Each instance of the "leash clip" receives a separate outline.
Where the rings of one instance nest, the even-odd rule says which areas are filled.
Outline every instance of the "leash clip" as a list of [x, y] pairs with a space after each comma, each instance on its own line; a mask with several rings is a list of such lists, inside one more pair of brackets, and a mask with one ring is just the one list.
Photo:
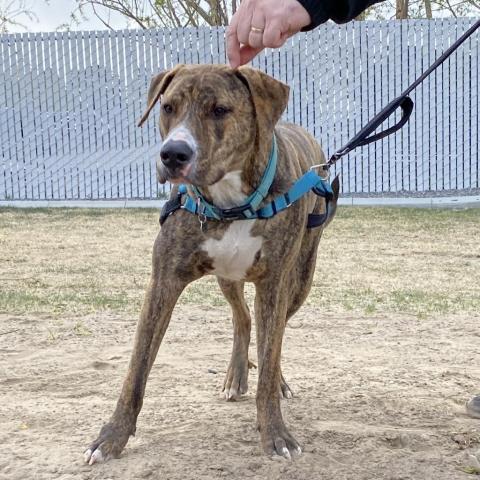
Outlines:
[[331, 166], [327, 163], [323, 163], [325, 164], [318, 164], [314, 165], [309, 168], [309, 171], [312, 171], [316, 169], [322, 169], [326, 174], [327, 175], [325, 179], [323, 180], [328, 180], [330, 176], [330, 172], [329, 167]]

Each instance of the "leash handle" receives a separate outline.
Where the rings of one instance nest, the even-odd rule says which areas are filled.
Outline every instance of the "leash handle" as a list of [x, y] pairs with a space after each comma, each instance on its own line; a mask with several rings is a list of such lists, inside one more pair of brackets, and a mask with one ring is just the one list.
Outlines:
[[[378, 114], [351, 140], [340, 150], [334, 153], [328, 162], [323, 165], [324, 170], [328, 170], [334, 163], [354, 149], [360, 146], [363, 146], [381, 139], [395, 132], [404, 126], [409, 119], [414, 107], [414, 103], [408, 95], [448, 58], [452, 53], [480, 27], [480, 20], [478, 20], [441, 55], [426, 71], [397, 98], [394, 100]], [[370, 135], [389, 117], [399, 108], [402, 108], [402, 117], [396, 125], [376, 134]]]
[[[342, 157], [357, 147], [364, 146], [377, 141], [397, 131], [404, 126], [409, 119], [413, 110], [414, 103], [409, 96], [400, 96], [391, 102], [380, 112], [364, 127], [340, 150], [333, 154], [329, 161], [326, 165], [327, 169]], [[400, 108], [402, 111], [402, 117], [394, 126], [390, 127], [385, 130], [375, 134], [373, 132]]]

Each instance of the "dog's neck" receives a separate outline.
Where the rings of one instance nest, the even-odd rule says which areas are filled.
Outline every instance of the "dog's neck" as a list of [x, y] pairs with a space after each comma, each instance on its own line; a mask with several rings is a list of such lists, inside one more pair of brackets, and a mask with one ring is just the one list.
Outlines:
[[236, 207], [244, 204], [249, 195], [253, 193], [258, 187], [260, 183], [268, 163], [272, 146], [272, 138], [261, 141], [261, 144], [256, 146], [243, 164], [243, 168], [234, 170], [228, 172], [217, 182], [206, 189], [205, 194], [212, 202], [216, 206], [223, 209]]
[[208, 194], [211, 199], [213, 204], [218, 207], [224, 209], [243, 205], [248, 196], [245, 192], [247, 190], [247, 186], [242, 179], [243, 175], [241, 170], [234, 170], [224, 175], [221, 180], [208, 187]]

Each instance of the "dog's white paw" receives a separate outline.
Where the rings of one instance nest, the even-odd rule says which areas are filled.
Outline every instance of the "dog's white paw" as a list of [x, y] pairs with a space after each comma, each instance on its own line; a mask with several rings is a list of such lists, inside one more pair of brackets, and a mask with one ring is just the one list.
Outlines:
[[127, 442], [130, 434], [135, 429], [126, 427], [125, 423], [121, 424], [113, 423], [108, 423], [103, 426], [97, 439], [93, 442], [90, 445], [84, 453], [84, 461], [90, 465], [107, 461], [112, 458], [118, 458]]
[[239, 386], [235, 387], [231, 387], [227, 390], [226, 388], [224, 391], [224, 396], [225, 400], [230, 401], [236, 401], [240, 399], [241, 395], [245, 394], [247, 391], [247, 389], [242, 390]]
[[97, 449], [92, 452], [92, 450], [91, 449], [87, 449], [84, 453], [84, 461], [90, 465], [92, 465], [96, 463], [102, 463], [104, 460], [103, 454], [102, 454], [101, 450]]
[[240, 397], [248, 391], [248, 375], [249, 365], [248, 360], [240, 362], [232, 359], [225, 377], [223, 390], [224, 398], [228, 401], [236, 401], [240, 399]]
[[259, 428], [263, 447], [268, 456], [276, 460], [280, 458], [288, 460], [292, 460], [293, 457], [301, 455], [302, 451], [298, 443], [293, 436], [289, 433], [282, 420], [278, 420], [275, 422], [263, 425], [259, 422]]

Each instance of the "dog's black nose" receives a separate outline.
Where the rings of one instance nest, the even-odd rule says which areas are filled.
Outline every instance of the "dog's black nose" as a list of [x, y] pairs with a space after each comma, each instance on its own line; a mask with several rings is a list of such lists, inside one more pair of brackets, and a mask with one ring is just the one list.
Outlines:
[[186, 142], [182, 141], [177, 141], [171, 140], [162, 146], [160, 153], [160, 156], [164, 165], [170, 168], [174, 168], [179, 167], [189, 162], [192, 158], [193, 154], [193, 150]]

